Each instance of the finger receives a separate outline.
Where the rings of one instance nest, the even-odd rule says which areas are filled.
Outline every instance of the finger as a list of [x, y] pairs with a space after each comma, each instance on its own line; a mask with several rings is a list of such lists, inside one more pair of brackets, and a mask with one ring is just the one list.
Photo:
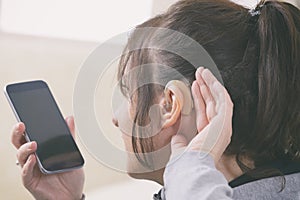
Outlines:
[[187, 146], [188, 144], [187, 140], [186, 139], [183, 135], [178, 135], [178, 134], [174, 136], [173, 136], [171, 140], [171, 146], [172, 152], [174, 152], [181, 148], [183, 148]]
[[224, 152], [226, 148], [229, 144], [231, 140], [232, 130], [232, 115], [233, 107], [230, 105], [225, 106], [224, 102], [221, 110], [203, 130], [192, 140], [189, 146], [191, 150], [195, 150], [205, 152], [211, 154], [215, 161], [216, 164]]
[[172, 151], [170, 158], [170, 160], [174, 160], [174, 158], [176, 158], [183, 153], [188, 144], [188, 143], [185, 137], [182, 135], [176, 134], [178, 135], [173, 136], [171, 140], [171, 153]]
[[206, 69], [204, 70], [203, 70], [202, 74], [201, 74], [204, 81], [208, 87], [210, 91], [210, 94], [213, 96], [214, 100], [220, 102], [224, 102], [226, 93], [225, 94], [226, 90], [225, 87], [220, 83], [212, 73], [210, 70]]
[[196, 79], [199, 84], [200, 85], [204, 84], [204, 82], [201, 75], [204, 69], [204, 67], [199, 67], [196, 72], [195, 75]]
[[71, 133], [74, 139], [75, 139], [75, 128], [74, 117], [72, 116], [70, 116], [65, 119]]
[[18, 149], [18, 148], [25, 143], [26, 143], [26, 140], [24, 136], [25, 128], [25, 127], [24, 123], [20, 122], [21, 123], [16, 124], [13, 129], [11, 137], [11, 141], [14, 146]]
[[36, 158], [34, 154], [31, 154], [28, 158], [28, 159], [24, 165], [22, 169], [22, 177], [23, 183], [26, 188], [30, 188], [30, 184], [33, 178], [34, 174], [34, 169], [36, 165]]
[[[209, 87], [210, 89], [210, 91], [215, 101], [216, 105], [216, 109], [215, 109], [217, 113], [221, 113], [225, 114], [225, 112], [226, 110], [231, 111], [232, 111], [233, 105], [231, 98], [226, 89], [207, 68], [202, 73], [203, 80], [204, 80]], [[231, 112], [226, 112], [227, 113], [230, 115]]]
[[36, 142], [28, 142], [30, 143], [23, 144], [18, 150], [17, 154], [17, 158], [21, 166], [22, 167], [23, 167], [27, 160], [29, 156], [35, 152], [37, 148], [37, 146]]
[[206, 106], [206, 113], [208, 121], [209, 121], [214, 117], [216, 113], [214, 107], [215, 109], [215, 102], [213, 96], [211, 94], [210, 90], [205, 82], [205, 81], [202, 76], [202, 75], [205, 70], [202, 71], [202, 74], [200, 74], [201, 72], [200, 70], [196, 72], [197, 81], [199, 80], [200, 89], [202, 97], [203, 97], [204, 102]]
[[226, 91], [225, 99], [223, 103], [221, 103], [219, 107], [217, 113], [218, 111], [217, 117], [216, 115], [215, 120], [221, 125], [222, 123], [222, 128], [221, 128], [225, 134], [224, 133], [224, 137], [231, 138], [232, 130], [232, 125], [233, 107], [234, 106], [233, 104], [230, 97]]
[[192, 85], [192, 95], [194, 100], [194, 104], [196, 113], [196, 119], [197, 129], [199, 133], [208, 123], [208, 120], [206, 114], [206, 107], [203, 98], [201, 94], [200, 87], [197, 81], [194, 81]]

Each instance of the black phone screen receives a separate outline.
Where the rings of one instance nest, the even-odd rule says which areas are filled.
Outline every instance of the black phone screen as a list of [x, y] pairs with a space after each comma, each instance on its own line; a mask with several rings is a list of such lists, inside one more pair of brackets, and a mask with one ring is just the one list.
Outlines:
[[13, 105], [16, 113], [21, 121], [26, 125], [26, 134], [31, 141], [36, 141], [38, 146], [36, 154], [42, 166], [46, 171], [53, 172], [72, 168], [81, 167], [84, 163], [83, 157], [80, 153], [78, 148], [74, 141], [67, 125], [46, 83], [42, 81], [35, 81], [29, 82], [8, 85], [6, 90]]

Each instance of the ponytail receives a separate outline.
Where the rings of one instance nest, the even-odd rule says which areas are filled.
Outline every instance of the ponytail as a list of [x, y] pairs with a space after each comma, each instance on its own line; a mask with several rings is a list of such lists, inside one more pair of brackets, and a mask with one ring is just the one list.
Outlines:
[[274, 1], [262, 1], [258, 6], [260, 13], [257, 17], [258, 35], [260, 46], [260, 52], [258, 62], [258, 91], [257, 114], [253, 137], [257, 137], [254, 141], [261, 141], [254, 144], [256, 151], [253, 157], [256, 165], [264, 163], [268, 160], [272, 160], [287, 157], [300, 160], [299, 154], [300, 146], [300, 11], [295, 7], [290, 4]]

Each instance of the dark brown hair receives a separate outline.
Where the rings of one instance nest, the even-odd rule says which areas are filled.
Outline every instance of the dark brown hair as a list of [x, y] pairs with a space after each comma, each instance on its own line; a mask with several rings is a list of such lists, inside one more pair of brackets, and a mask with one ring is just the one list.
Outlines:
[[[256, 9], [256, 14], [241, 6], [226, 0], [182, 0], [170, 7], [168, 11], [145, 22], [137, 27], [161, 27], [178, 31], [192, 38], [201, 44], [214, 60], [221, 74], [224, 84], [230, 95], [234, 104], [233, 125], [233, 133], [232, 140], [225, 153], [231, 155], [236, 155], [238, 163], [242, 170], [249, 169], [239, 159], [244, 156], [253, 160], [256, 167], [262, 166], [270, 161], [284, 158], [284, 159], [300, 161], [300, 24], [300, 11], [291, 4], [277, 1], [261, 1]], [[126, 67], [133, 67], [147, 63], [161, 63], [172, 67], [185, 76], [191, 84], [194, 80], [195, 68], [188, 62], [179, 56], [165, 51], [150, 49], [142, 49], [143, 44], [151, 41], [151, 36], [141, 39], [141, 49], [127, 52], [128, 48], [136, 37], [132, 36], [129, 40], [119, 65], [119, 78], [121, 79]], [[136, 93], [135, 115], [134, 122], [139, 125], [145, 125], [148, 121], [148, 112], [155, 99], [161, 90], [152, 83], [139, 88]], [[134, 152], [148, 152], [153, 150], [153, 144], [151, 139], [143, 139], [139, 136], [142, 134], [138, 127], [134, 126], [132, 140]], [[172, 75], [165, 71], [166, 81], [174, 79]], [[151, 161], [138, 156], [139, 160], [146, 165]], [[169, 37], [163, 45], [174, 42]], [[122, 92], [127, 93], [124, 89], [125, 84], [121, 84]]]

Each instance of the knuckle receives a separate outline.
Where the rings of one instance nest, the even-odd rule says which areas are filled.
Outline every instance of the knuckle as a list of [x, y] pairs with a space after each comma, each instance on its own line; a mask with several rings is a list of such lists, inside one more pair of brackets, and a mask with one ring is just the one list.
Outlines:
[[18, 160], [19, 160], [19, 163], [20, 161], [23, 156], [23, 152], [22, 152], [19, 150], [16, 155]]
[[21, 158], [25, 156], [27, 147], [26, 148], [26, 144], [23, 145], [19, 148], [17, 152], [18, 158]]
[[[24, 167], [22, 170], [21, 176], [23, 177], [21, 178], [25, 178], [27, 175], [27, 170], [28, 172], [27, 168]], [[26, 188], [25, 184], [24, 185]]]

